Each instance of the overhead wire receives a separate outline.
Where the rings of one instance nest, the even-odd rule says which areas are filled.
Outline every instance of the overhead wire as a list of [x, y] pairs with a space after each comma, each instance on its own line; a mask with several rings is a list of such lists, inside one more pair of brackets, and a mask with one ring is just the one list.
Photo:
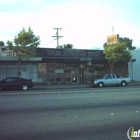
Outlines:
[[56, 40], [56, 38], [50, 41], [44, 45], [42, 46], [45, 46], [49, 44], [55, 40]]

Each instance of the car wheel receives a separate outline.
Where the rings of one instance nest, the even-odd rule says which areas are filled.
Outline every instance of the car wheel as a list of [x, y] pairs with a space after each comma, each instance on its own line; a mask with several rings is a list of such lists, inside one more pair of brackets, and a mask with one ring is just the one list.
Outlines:
[[0, 85], [0, 90], [1, 92], [2, 88]]
[[122, 87], [124, 87], [128, 84], [124, 81], [122, 81], [121, 84]]
[[28, 85], [27, 84], [23, 84], [22, 86], [22, 90], [28, 90]]
[[104, 86], [104, 84], [102, 82], [97, 85], [100, 87], [100, 88]]

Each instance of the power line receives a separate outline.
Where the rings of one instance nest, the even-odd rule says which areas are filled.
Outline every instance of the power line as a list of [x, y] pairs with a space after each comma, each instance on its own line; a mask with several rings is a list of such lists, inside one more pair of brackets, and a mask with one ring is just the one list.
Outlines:
[[50, 41], [44, 45], [42, 46], [45, 46], [49, 44], [55, 40], [56, 40], [56, 38]]

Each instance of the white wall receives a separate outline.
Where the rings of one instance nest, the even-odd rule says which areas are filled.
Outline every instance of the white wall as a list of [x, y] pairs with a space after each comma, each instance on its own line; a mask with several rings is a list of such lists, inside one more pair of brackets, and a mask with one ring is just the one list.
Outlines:
[[37, 78], [37, 74], [38, 76], [37, 71], [37, 66], [35, 65], [27, 65], [25, 66], [21, 66], [21, 77], [28, 79], [32, 79], [33, 82], [36, 82]]
[[130, 61], [128, 64], [128, 70], [129, 76], [132, 80], [136, 81], [140, 81], [140, 50], [133, 50], [132, 52], [131, 50], [132, 58], [132, 59], [136, 59], [136, 61], [131, 63]]

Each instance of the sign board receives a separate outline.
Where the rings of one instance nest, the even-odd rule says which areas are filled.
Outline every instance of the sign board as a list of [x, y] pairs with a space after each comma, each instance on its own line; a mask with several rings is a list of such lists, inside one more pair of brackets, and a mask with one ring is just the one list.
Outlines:
[[38, 63], [38, 71], [39, 73], [43, 73], [46, 74], [46, 63]]
[[7, 48], [3, 47], [1, 47], [0, 50], [0, 56], [2, 57], [6, 57], [11, 56], [9, 57], [13, 56], [12, 57], [17, 55], [15, 54], [17, 53], [15, 53], [11, 50]]
[[64, 73], [64, 70], [62, 69], [55, 69], [55, 73]]
[[57, 57], [66, 58], [64, 57], [71, 58], [81, 58], [80, 61], [91, 61], [87, 59], [96, 58], [105, 58], [105, 55], [102, 50], [90, 50], [74, 49], [60, 49], [44, 48], [37, 48], [38, 55], [36, 56], [41, 57]]
[[80, 58], [80, 61], [87, 61], [91, 62], [92, 60], [92, 58], [88, 58], [90, 57], [86, 58]]
[[116, 35], [107, 36], [107, 45], [110, 45], [115, 44], [119, 42], [119, 35], [118, 34], [114, 34]]

